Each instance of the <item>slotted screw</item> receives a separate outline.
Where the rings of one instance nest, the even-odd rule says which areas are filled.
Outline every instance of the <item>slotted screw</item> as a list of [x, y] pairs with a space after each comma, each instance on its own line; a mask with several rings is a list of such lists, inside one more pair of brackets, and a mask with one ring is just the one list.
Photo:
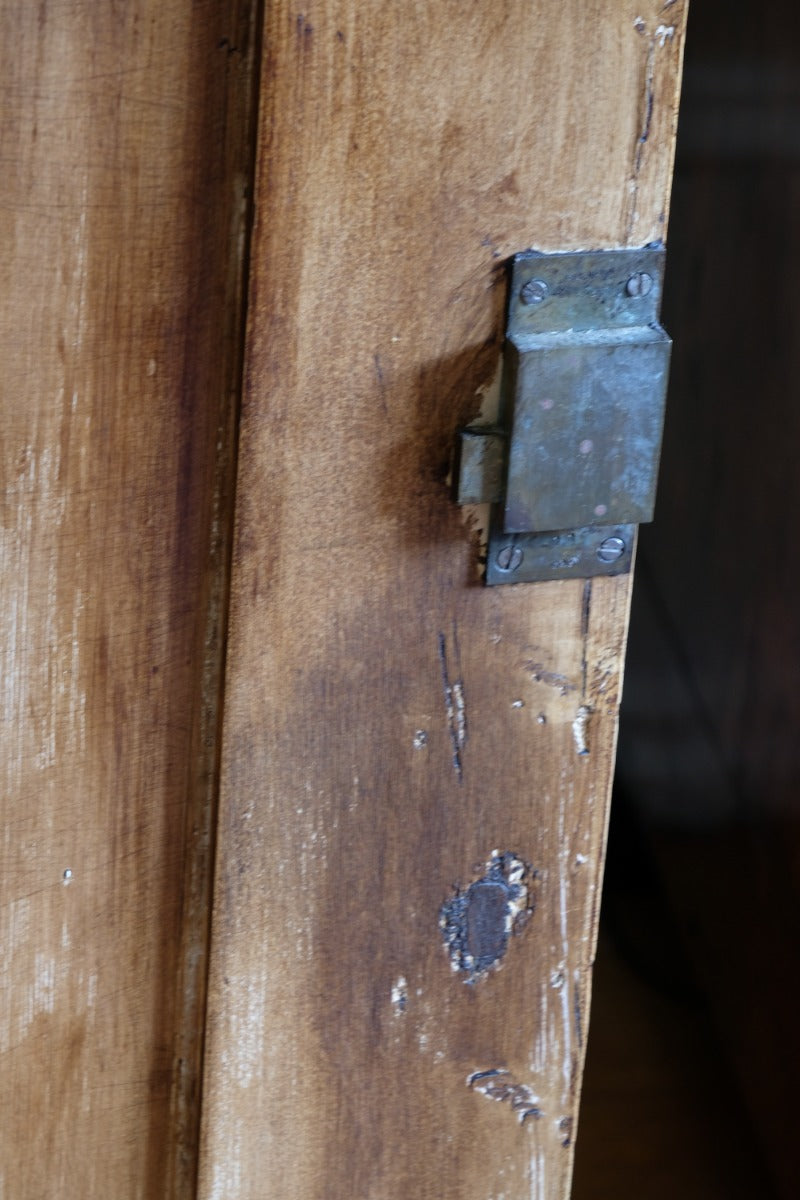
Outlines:
[[501, 548], [498, 552], [496, 558], [496, 565], [500, 570], [512, 572], [518, 569], [522, 561], [523, 555], [521, 549], [515, 545], [510, 544]]
[[627, 295], [633, 298], [637, 298], [647, 296], [651, 290], [653, 285], [653, 279], [647, 272], [637, 272], [628, 279], [626, 286], [626, 291]]
[[605, 539], [599, 546], [597, 550], [597, 557], [601, 562], [609, 564], [615, 562], [621, 558], [625, 551], [626, 547], [624, 541], [618, 537], [614, 536]]
[[540, 303], [547, 297], [549, 290], [548, 284], [543, 280], [537, 278], [533, 278], [526, 282], [521, 290], [520, 297], [523, 303], [527, 305], [536, 305]]

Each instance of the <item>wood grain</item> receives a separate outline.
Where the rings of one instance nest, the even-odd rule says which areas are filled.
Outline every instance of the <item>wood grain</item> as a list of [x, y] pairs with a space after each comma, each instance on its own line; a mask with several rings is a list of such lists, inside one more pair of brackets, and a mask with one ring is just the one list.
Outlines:
[[[683, 24], [682, 5], [507, 2], [500, 6], [312, 2], [300, 12], [281, 2], [267, 7], [261, 93], [257, 196], [232, 587], [200, 1189], [203, 1200], [281, 1197], [449, 1200], [567, 1196], [582, 1064], [629, 591], [628, 579], [485, 589], [477, 582], [478, 536], [447, 497], [446, 476], [455, 429], [476, 414], [499, 357], [507, 258], [519, 249], [641, 244], [664, 235]], [[479, 876], [492, 850], [512, 851], [531, 865], [536, 911], [495, 971], [471, 986], [452, 972], [438, 927], [440, 905]], [[534, 1098], [537, 1112], [521, 1123], [510, 1099], [467, 1084], [471, 1073], [496, 1069]]]
[[195, 1171], [210, 872], [210, 839], [235, 399], [241, 356], [241, 279], [253, 50], [251, 5], [167, 0], [95, 5], [44, 0], [39, 5], [5, 2], [0, 8], [3, 47], [1, 377], [2, 533], [3, 831], [0, 906], [0, 1047], [0, 1194], [7, 1200], [189, 1196]]

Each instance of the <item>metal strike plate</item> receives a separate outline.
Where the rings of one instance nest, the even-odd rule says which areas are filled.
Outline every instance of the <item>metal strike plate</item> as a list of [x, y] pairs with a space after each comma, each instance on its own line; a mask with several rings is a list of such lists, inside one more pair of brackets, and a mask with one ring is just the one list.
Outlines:
[[493, 530], [490, 536], [486, 569], [486, 582], [491, 585], [514, 582], [531, 582], [622, 574], [630, 572], [636, 538], [636, 525], [596, 526], [552, 532], [509, 535]]
[[[636, 524], [652, 519], [662, 430], [671, 341], [658, 322], [664, 266], [664, 248], [653, 245], [642, 249], [549, 254], [526, 252], [515, 257], [512, 269], [499, 427], [463, 430], [457, 497], [461, 503], [492, 502], [495, 507], [488, 547], [487, 584], [621, 573], [630, 569]], [[620, 541], [625, 548], [614, 556], [607, 547]], [[515, 565], [499, 565], [498, 553]]]

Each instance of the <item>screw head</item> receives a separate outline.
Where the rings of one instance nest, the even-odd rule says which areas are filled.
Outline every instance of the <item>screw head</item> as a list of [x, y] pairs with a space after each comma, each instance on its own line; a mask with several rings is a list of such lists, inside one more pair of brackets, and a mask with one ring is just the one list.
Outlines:
[[541, 303], [547, 296], [549, 292], [548, 284], [544, 280], [533, 278], [526, 282], [522, 288], [520, 293], [520, 297], [523, 303], [527, 305], [536, 305]]
[[613, 536], [605, 539], [599, 546], [596, 553], [599, 560], [604, 563], [612, 563], [620, 559], [625, 552], [626, 548], [624, 541], [620, 537]]
[[498, 552], [495, 560], [497, 568], [503, 571], [513, 572], [518, 569], [521, 564], [523, 557], [522, 549], [515, 545], [505, 545]]
[[653, 285], [653, 279], [647, 272], [637, 272], [628, 279], [625, 289], [628, 296], [635, 298], [644, 297], [648, 295], [652, 289]]

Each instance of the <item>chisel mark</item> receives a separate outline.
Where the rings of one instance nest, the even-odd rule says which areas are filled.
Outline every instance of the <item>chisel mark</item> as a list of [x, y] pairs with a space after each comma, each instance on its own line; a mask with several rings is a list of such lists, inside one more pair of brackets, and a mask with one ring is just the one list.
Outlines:
[[438, 636], [438, 647], [446, 716], [451, 741], [453, 768], [460, 784], [462, 782], [463, 774], [462, 752], [467, 740], [467, 722], [465, 697], [463, 681], [460, 677], [460, 655], [455, 624], [453, 630], [453, 650], [458, 677], [452, 680], [448, 661], [447, 642], [444, 634], [440, 632]]

